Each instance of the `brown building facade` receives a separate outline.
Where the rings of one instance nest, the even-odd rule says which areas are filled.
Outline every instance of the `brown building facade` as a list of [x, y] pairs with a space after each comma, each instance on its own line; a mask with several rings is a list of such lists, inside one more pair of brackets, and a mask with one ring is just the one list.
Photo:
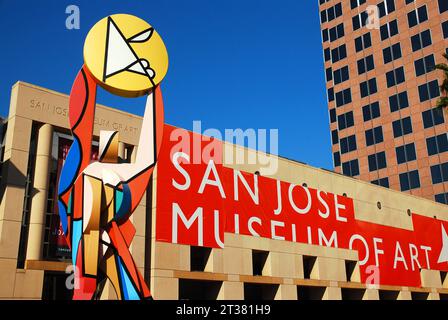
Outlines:
[[[386, 187], [447, 204], [448, 200], [448, 129], [447, 114], [435, 109], [443, 72], [433, 71], [434, 64], [445, 62], [442, 54], [448, 51], [448, 2], [444, 0], [320, 0], [319, 5], [326, 74], [332, 145], [335, 171]], [[380, 19], [368, 20], [377, 14]]]

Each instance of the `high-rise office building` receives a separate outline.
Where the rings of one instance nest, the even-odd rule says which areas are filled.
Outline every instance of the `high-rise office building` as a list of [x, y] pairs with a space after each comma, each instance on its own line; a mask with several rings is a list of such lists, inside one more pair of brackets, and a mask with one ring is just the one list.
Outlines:
[[442, 81], [443, 73], [434, 69], [435, 64], [445, 62], [442, 54], [448, 50], [448, 0], [319, 0], [320, 16], [333, 155], [335, 171], [380, 185], [448, 204], [448, 115], [435, 108], [437, 99], [440, 95], [439, 85]]

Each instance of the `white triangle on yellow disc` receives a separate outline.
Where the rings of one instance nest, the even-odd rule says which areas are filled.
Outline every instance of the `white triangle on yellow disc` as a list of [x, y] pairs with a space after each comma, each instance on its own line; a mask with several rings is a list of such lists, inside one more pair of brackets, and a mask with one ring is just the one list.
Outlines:
[[130, 47], [126, 40], [122, 35], [113, 21], [111, 17], [108, 22], [108, 26], [109, 30], [107, 42], [106, 62], [105, 69], [106, 69], [105, 76], [106, 78], [121, 71], [125, 70], [131, 65], [135, 63], [137, 69], [139, 65], [141, 70], [137, 70], [143, 74], [145, 73], [138, 62], [137, 64], [138, 59]]

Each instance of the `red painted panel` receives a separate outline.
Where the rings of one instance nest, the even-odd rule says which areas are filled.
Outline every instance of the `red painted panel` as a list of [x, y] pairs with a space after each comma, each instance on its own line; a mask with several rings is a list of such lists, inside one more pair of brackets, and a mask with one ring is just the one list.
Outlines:
[[[329, 190], [319, 190], [298, 186], [249, 173], [238, 172], [223, 166], [220, 161], [224, 146], [220, 141], [207, 139], [182, 129], [166, 126], [158, 164], [157, 191], [156, 239], [161, 241], [218, 248], [224, 246], [224, 232], [265, 237], [274, 239], [357, 250], [359, 255], [362, 282], [372, 284], [411, 286], [421, 286], [420, 275], [420, 268], [448, 271], [448, 259], [438, 259], [442, 252], [448, 252], [448, 236], [444, 248], [441, 239], [448, 229], [448, 223], [414, 213], [412, 217], [413, 230], [406, 230], [362, 221], [355, 219], [353, 199], [339, 195], [335, 195]], [[255, 191], [254, 185], [258, 185], [258, 200]], [[244, 186], [243, 181], [247, 183], [249, 190]], [[213, 148], [214, 152], [207, 156]]]

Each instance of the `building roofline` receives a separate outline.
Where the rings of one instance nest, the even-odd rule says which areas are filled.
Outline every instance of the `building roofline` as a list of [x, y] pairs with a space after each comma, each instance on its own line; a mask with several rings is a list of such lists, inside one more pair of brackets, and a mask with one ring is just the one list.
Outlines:
[[[65, 98], [69, 98], [69, 95], [54, 90], [48, 89], [43, 87], [19, 80], [12, 87], [13, 90], [16, 87], [23, 86], [27, 87], [47, 93], [57, 95]], [[103, 108], [129, 116], [141, 119], [143, 117], [138, 115], [120, 110], [116, 108], [111, 107], [101, 104], [97, 103], [96, 106]]]

